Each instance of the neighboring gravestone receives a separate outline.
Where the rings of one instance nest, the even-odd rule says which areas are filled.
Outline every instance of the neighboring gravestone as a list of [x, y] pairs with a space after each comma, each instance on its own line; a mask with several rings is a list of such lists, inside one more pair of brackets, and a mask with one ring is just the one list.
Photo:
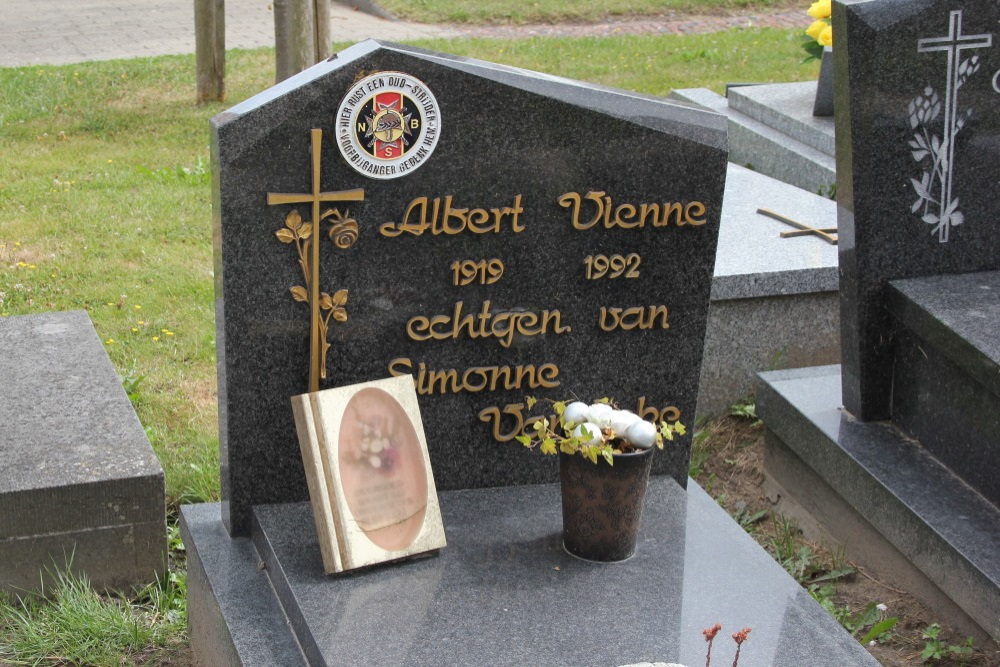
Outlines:
[[[368, 41], [215, 117], [213, 127], [217, 309], [224, 518], [232, 535], [248, 534], [251, 506], [308, 499], [289, 398], [304, 391], [406, 374], [414, 377], [439, 490], [552, 481], [555, 461], [535, 456], [512, 441], [529, 416], [524, 398], [610, 397], [650, 419], [693, 421], [726, 170], [725, 119], [690, 107], [495, 65]], [[654, 470], [686, 483], [690, 436], [657, 457]]]
[[983, 2], [969, 3], [916, 0], [901, 2], [866, 0], [838, 4], [836, 122], [842, 316], [844, 406], [862, 420], [889, 418], [892, 383], [892, 324], [885, 306], [888, 280], [1000, 269], [996, 189], [998, 157], [1000, 153], [1000, 116], [994, 111], [1000, 99], [1000, 46], [994, 33], [1000, 20], [1000, 4]]
[[763, 374], [758, 393], [758, 413], [768, 426], [764, 465], [780, 496], [797, 498], [830, 532], [832, 541], [848, 543], [848, 555], [923, 599], [953, 625], [984, 640], [1000, 628], [1000, 491], [994, 473], [1000, 445], [1000, 354], [996, 333], [1000, 326], [1000, 206], [994, 196], [1000, 150], [1000, 120], [994, 110], [1000, 95], [1000, 49], [995, 32], [1000, 20], [997, 3], [869, 0], [835, 4], [837, 157], [841, 282], [842, 366]]
[[72, 564], [73, 572], [86, 574], [95, 587], [119, 588], [153, 582], [166, 565], [165, 494], [163, 472], [87, 313], [80, 311], [0, 318], [0, 487], [0, 589], [18, 593], [38, 589], [46, 572], [44, 586], [49, 587], [56, 569]]

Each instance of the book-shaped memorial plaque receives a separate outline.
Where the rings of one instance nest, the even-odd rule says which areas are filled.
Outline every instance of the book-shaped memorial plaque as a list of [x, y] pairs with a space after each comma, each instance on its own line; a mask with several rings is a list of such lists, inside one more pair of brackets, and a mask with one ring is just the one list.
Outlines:
[[335, 573], [425, 553], [445, 546], [444, 530], [413, 381], [409, 375], [299, 395], [291, 399], [326, 573]]

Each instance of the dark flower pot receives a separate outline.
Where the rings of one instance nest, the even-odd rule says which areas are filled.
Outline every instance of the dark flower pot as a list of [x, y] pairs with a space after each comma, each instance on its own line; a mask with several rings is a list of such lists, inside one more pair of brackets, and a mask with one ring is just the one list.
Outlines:
[[824, 47], [817, 84], [817, 90], [814, 105], [813, 115], [821, 117], [834, 116], [834, 68], [832, 47]]
[[649, 449], [636, 453], [614, 455], [614, 466], [601, 459], [595, 464], [579, 455], [560, 454], [560, 473], [562, 496], [563, 530], [563, 544], [570, 554], [588, 560], [606, 562], [626, 560], [634, 554], [654, 450]]

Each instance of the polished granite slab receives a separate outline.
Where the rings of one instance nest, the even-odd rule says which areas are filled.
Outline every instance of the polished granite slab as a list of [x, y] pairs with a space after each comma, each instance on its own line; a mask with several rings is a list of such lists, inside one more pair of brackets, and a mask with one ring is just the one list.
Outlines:
[[[726, 97], [705, 88], [674, 89], [668, 97], [695, 104], [728, 116], [729, 160], [810, 192], [827, 191], [836, 180], [835, 157], [815, 146], [828, 146], [827, 128], [830, 118], [806, 120], [802, 113], [814, 103], [816, 81], [799, 84], [773, 84], [791, 86], [790, 91], [800, 97], [794, 102], [785, 98], [784, 92], [774, 95], [786, 108], [767, 108], [759, 104], [749, 109], [765, 121], [737, 109]], [[772, 85], [731, 87], [730, 94], [740, 91], [740, 98], [748, 98], [748, 92], [758, 88], [770, 89]], [[809, 133], [808, 141], [790, 135], [789, 131]]]
[[838, 288], [838, 247], [814, 234], [783, 238], [780, 233], [797, 231], [794, 227], [773, 218], [758, 213], [758, 209], [767, 209], [815, 228], [828, 229], [837, 227], [837, 211], [836, 202], [730, 162], [728, 168], [720, 232], [711, 295], [713, 302], [727, 300], [828, 292], [836, 292]]
[[[443, 492], [440, 498], [449, 545], [436, 556], [335, 578], [325, 576], [308, 503], [255, 507], [253, 539], [261, 559], [256, 567], [241, 566], [224, 554], [245, 548], [247, 540], [223, 538], [218, 504], [182, 507], [185, 540], [192, 567], [203, 571], [218, 605], [217, 617], [208, 612], [190, 616], [195, 650], [200, 655], [210, 628], [228, 627], [213, 640], [231, 643], [244, 664], [265, 664], [254, 655], [262, 627], [291, 629], [310, 664], [392, 665], [477, 664], [619, 665], [647, 661], [698, 665], [704, 661], [703, 629], [719, 621], [728, 632], [753, 627], [740, 659], [748, 665], [801, 666], [877, 665], [876, 661], [855, 641], [692, 480], [686, 492], [672, 479], [660, 476], [652, 478], [636, 556], [622, 564], [596, 564], [575, 559], [562, 550], [558, 486], [542, 485]], [[244, 609], [262, 610], [266, 605], [251, 605], [246, 596], [272, 597], [272, 585], [287, 614], [268, 622], [265, 614], [248, 623]], [[712, 653], [724, 662], [731, 660], [733, 647], [722, 641]], [[246, 569], [243, 586], [237, 567]]]
[[[916, 441], [887, 421], [861, 422], [842, 408], [840, 365], [761, 373], [757, 393], [757, 413], [772, 434], [842, 499], [947, 596], [989, 636], [1000, 624], [1000, 510], [951, 471]], [[804, 503], [815, 516], [823, 513], [824, 508], [811, 508]]]
[[817, 87], [816, 81], [799, 82], [732, 87], [727, 91], [728, 103], [731, 108], [822, 152], [832, 158], [835, 154], [834, 116], [814, 116], [813, 111]]

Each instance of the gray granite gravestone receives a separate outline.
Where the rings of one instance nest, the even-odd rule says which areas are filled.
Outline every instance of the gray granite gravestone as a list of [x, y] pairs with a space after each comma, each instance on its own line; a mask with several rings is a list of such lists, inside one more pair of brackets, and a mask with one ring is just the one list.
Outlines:
[[888, 418], [890, 411], [892, 349], [889, 316], [884, 306], [889, 280], [1000, 269], [995, 167], [1000, 156], [1000, 120], [994, 110], [999, 98], [996, 73], [1000, 70], [1000, 45], [994, 32], [1000, 13], [997, 3], [928, 1], [889, 2], [869, 0], [841, 4], [837, 64], [837, 87], [838, 201], [840, 206], [844, 400], [846, 408], [863, 420]]
[[[724, 120], [694, 108], [516, 69], [388, 44], [365, 42], [232, 109], [214, 120], [224, 503], [182, 507], [182, 531], [188, 554], [190, 637], [198, 659], [211, 664], [619, 664], [657, 657], [695, 662], [702, 655], [701, 627], [756, 625], [755, 660], [771, 665], [874, 665], [874, 660], [702, 491], [686, 479], [687, 443], [672, 451], [651, 481], [637, 556], [607, 567], [573, 558], [562, 549], [557, 486], [532, 482], [550, 479], [543, 462], [506, 441], [522, 418], [522, 396], [606, 395], [666, 417], [694, 418], [726, 166]], [[312, 362], [306, 302], [319, 265], [326, 295], [315, 302], [329, 322], [329, 382], [348, 383], [395, 373], [414, 374], [449, 546], [435, 557], [333, 577], [324, 576], [312, 513], [306, 495], [288, 397], [325, 382]], [[764, 264], [732, 262], [721, 281], [728, 300], [760, 294], [749, 284]], [[603, 629], [593, 633], [555, 631], [543, 619], [597, 618]], [[774, 290], [805, 264], [794, 260], [760, 281]], [[317, 230], [323, 243], [320, 264], [305, 243]], [[525, 376], [519, 387], [507, 381], [503, 367]], [[761, 184], [737, 168], [739, 183]]]
[[996, 31], [1000, 10], [994, 2], [851, 0], [835, 4], [837, 164], [840, 243], [840, 285], [843, 365], [764, 375], [757, 406], [769, 429], [766, 468], [784, 489], [803, 501], [837, 539], [863, 544], [861, 557], [872, 568], [900, 577], [955, 624], [982, 637], [1000, 637], [1000, 483], [994, 473], [1000, 450], [1000, 353], [995, 333], [1000, 327], [1000, 209], [994, 196], [1000, 150], [1000, 123], [994, 110], [1000, 95], [1000, 45]]
[[[524, 398], [611, 397], [648, 417], [693, 422], [726, 168], [724, 119], [689, 107], [510, 69], [370, 41], [213, 118], [217, 310], [224, 516], [232, 535], [247, 535], [252, 505], [305, 500], [308, 496], [288, 397], [310, 390], [312, 357], [329, 376], [314, 380], [317, 388], [412, 373], [416, 382], [438, 488], [449, 489], [553, 481], [554, 460], [542, 460], [512, 442], [527, 417]], [[686, 483], [690, 436], [658, 458], [654, 470]], [[310, 323], [309, 283], [317, 267], [321, 323], [313, 336]], [[320, 245], [300, 233], [315, 229]]]
[[164, 474], [118, 377], [85, 311], [0, 318], [0, 477], [0, 590], [21, 593], [50, 585], [52, 573], [71, 564], [73, 572], [86, 574], [95, 587], [117, 589], [151, 583], [166, 567], [165, 493]]

